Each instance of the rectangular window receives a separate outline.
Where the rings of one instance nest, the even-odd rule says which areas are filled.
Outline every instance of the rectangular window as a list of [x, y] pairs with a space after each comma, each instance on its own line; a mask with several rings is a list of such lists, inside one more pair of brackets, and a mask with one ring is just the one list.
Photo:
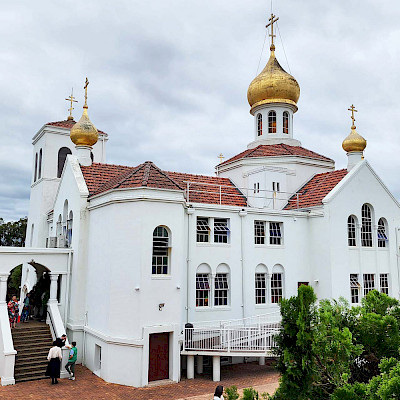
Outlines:
[[280, 183], [278, 182], [272, 182], [273, 191], [275, 192], [279, 192], [280, 190]]
[[282, 273], [273, 273], [271, 279], [271, 302], [274, 303], [279, 303], [282, 298], [283, 294], [283, 292]]
[[228, 304], [228, 292], [229, 288], [228, 283], [228, 274], [224, 273], [217, 273], [215, 277], [214, 288], [215, 288], [214, 297], [214, 305], [217, 306], [227, 306]]
[[254, 221], [254, 228], [255, 244], [265, 244], [265, 222], [263, 221]]
[[152, 269], [152, 274], [157, 275], [163, 275], [168, 274], [169, 238], [158, 227], [154, 236], [153, 237], [153, 246]]
[[260, 189], [260, 184], [258, 183], [254, 183], [254, 194], [259, 193]]
[[356, 304], [358, 304], [360, 301], [360, 290], [361, 286], [358, 280], [358, 274], [350, 274], [350, 279], [351, 299], [351, 303]]
[[210, 289], [209, 280], [209, 276], [210, 275], [202, 273], [204, 274], [196, 274], [196, 307], [209, 307]]
[[197, 217], [197, 228], [196, 226], [197, 232], [197, 242], [200, 243], [204, 243], [209, 242], [210, 232], [209, 222], [209, 218], [203, 217]]
[[384, 274], [380, 274], [380, 289], [381, 293], [383, 293], [387, 295], [389, 295], [389, 289], [388, 274], [386, 273]]
[[266, 274], [264, 273], [256, 273], [255, 276], [255, 303], [258, 304], [265, 304], [266, 302]]
[[282, 243], [281, 223], [277, 222], [270, 222], [269, 225], [270, 240], [270, 244], [275, 245], [281, 245]]
[[365, 296], [371, 291], [375, 289], [375, 285], [374, 274], [365, 274], [363, 275], [364, 287], [364, 296]]
[[215, 218], [214, 223], [214, 242], [217, 243], [227, 243], [230, 241], [228, 240], [229, 234], [228, 219], [219, 218]]

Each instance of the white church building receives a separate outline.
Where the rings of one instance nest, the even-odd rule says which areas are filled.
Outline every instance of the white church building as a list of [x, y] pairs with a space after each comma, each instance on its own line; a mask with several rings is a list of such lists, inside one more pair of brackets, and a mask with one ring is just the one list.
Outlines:
[[255, 357], [262, 363], [270, 353], [279, 317], [279, 299], [296, 295], [300, 284], [312, 285], [319, 299], [344, 297], [355, 306], [373, 288], [399, 299], [399, 247], [400, 211], [398, 202], [363, 156], [367, 141], [356, 132], [353, 105], [351, 132], [342, 143], [349, 162], [346, 169], [336, 170], [334, 160], [303, 147], [295, 134], [294, 119], [301, 90], [295, 78], [283, 70], [275, 56], [273, 40], [269, 61], [261, 73], [250, 84], [247, 95], [255, 125], [246, 150], [217, 165], [215, 177], [160, 170], [151, 160], [126, 166], [106, 164], [107, 134], [97, 130], [88, 115], [86, 83], [84, 111], [79, 123], [71, 119], [45, 124], [33, 137], [33, 167], [26, 248], [0, 250], [0, 323], [0, 372], [3, 384], [12, 383], [16, 354], [4, 315], [5, 280], [17, 260], [24, 263], [20, 298], [35, 285], [38, 265], [45, 267], [51, 278], [49, 309], [55, 326], [53, 335], [66, 331], [69, 340], [78, 342], [80, 361], [106, 381], [140, 387], [158, 380], [180, 381], [182, 375], [192, 378], [210, 363], [215, 381], [220, 380], [220, 362], [241, 362], [244, 357]]

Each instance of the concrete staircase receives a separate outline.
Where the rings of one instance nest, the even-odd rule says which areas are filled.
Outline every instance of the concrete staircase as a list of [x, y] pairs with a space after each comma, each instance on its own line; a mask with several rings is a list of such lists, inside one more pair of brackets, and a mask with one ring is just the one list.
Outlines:
[[53, 341], [49, 326], [46, 324], [32, 321], [28, 323], [21, 323], [17, 325], [18, 327], [12, 330], [12, 334], [14, 347], [17, 352], [15, 363], [14, 376], [16, 383], [20, 382], [43, 379], [46, 378], [45, 373], [47, 365], [47, 357], [49, 350], [52, 346]]

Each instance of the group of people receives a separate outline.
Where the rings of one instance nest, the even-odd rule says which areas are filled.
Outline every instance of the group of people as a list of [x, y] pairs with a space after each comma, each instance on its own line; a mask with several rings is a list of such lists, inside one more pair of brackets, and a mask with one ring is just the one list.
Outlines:
[[[16, 324], [18, 323], [19, 311], [19, 304], [16, 296], [14, 294], [7, 305], [8, 309], [9, 322], [10, 324], [11, 329], [16, 328]], [[20, 322], [28, 322], [29, 318], [30, 304], [30, 293], [28, 293], [25, 298], [23, 303], [23, 307], [21, 315]]]
[[50, 376], [52, 380], [52, 384], [58, 384], [58, 378], [60, 378], [61, 363], [62, 359], [62, 354], [61, 350], [64, 346], [70, 349], [69, 354], [69, 358], [65, 368], [69, 374], [69, 380], [75, 380], [75, 364], [77, 360], [77, 353], [76, 342], [71, 343], [72, 346], [66, 345], [67, 336], [65, 334], [58, 338], [53, 342], [53, 347], [49, 351], [47, 358], [48, 359], [48, 363], [46, 371], [46, 376]]

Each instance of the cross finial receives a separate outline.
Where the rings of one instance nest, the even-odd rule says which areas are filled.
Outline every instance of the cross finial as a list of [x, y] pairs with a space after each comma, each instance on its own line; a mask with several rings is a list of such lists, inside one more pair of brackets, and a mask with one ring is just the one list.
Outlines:
[[67, 119], [68, 120], [73, 120], [72, 111], [74, 110], [73, 106], [73, 102], [78, 102], [73, 95], [73, 89], [72, 87], [71, 95], [64, 100], [66, 100], [70, 102], [70, 108], [68, 110], [70, 113]]
[[275, 50], [274, 39], [275, 36], [276, 38], [276, 35], [274, 35], [274, 23], [278, 21], [280, 17], [276, 17], [272, 12], [271, 14], [271, 18], [269, 18], [269, 22], [270, 21], [266, 26], [267, 29], [270, 25], [271, 27], [271, 34], [269, 35], [271, 38], [271, 43], [270, 50], [273, 51]]
[[356, 110], [354, 105], [352, 104], [350, 108], [347, 110], [351, 111], [352, 115], [351, 114], [352, 123], [352, 127], [356, 128], [355, 127], [355, 121], [354, 112], [358, 112], [358, 110]]
[[88, 78], [86, 76], [85, 86], [84, 84], [85, 94], [85, 103], [83, 107], [86, 108], [88, 108], [87, 103], [87, 88], [89, 84]]
[[220, 163], [222, 163], [223, 159], [225, 158], [221, 152], [220, 155], [217, 157], [220, 159]]

